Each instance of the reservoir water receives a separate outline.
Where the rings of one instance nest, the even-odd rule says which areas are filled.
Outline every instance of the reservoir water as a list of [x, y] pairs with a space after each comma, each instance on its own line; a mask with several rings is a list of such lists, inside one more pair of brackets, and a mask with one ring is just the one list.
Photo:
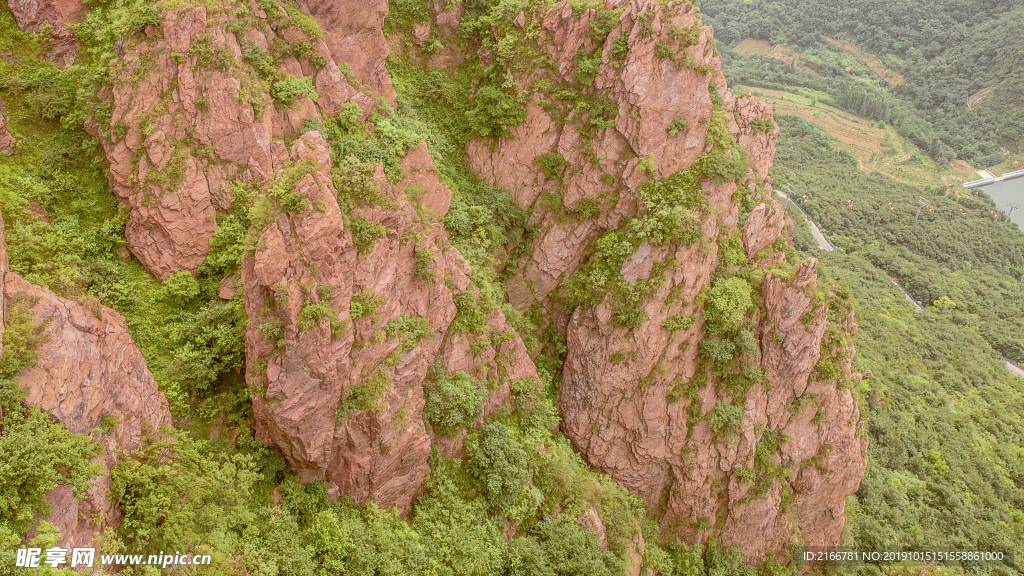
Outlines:
[[1010, 213], [1010, 221], [1015, 223], [1024, 229], [1024, 177], [1018, 177], [980, 186], [974, 190], [983, 192], [991, 198], [998, 207], [1005, 210], [1005, 206], [1011, 202], [1015, 203], [1019, 206]]

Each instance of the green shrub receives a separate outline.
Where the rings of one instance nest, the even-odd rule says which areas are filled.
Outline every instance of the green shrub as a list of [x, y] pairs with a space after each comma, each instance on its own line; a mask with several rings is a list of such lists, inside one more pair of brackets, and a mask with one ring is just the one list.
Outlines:
[[684, 117], [680, 117], [667, 124], [666, 131], [669, 136], [674, 136], [680, 133], [685, 133], [688, 129], [690, 124], [688, 119]]
[[392, 388], [392, 381], [390, 373], [382, 369], [378, 368], [366, 378], [352, 386], [341, 399], [336, 414], [337, 420], [342, 421], [352, 412], [358, 410], [367, 410], [375, 412], [383, 412], [387, 407], [384, 401], [390, 393]]
[[226, 70], [230, 67], [234, 60], [232, 52], [225, 45], [217, 46], [213, 46], [212, 35], [204, 33], [196, 36], [190, 45], [188, 51], [188, 56], [196, 56], [196, 66], [216, 69], [221, 70]]
[[[208, 390], [227, 374], [239, 373], [244, 361], [244, 331], [246, 320], [242, 303], [215, 300], [195, 309], [177, 309], [174, 320], [156, 328], [154, 334], [167, 351], [161, 360], [148, 363], [152, 368], [179, 382], [188, 383], [189, 391]], [[283, 330], [277, 339], [283, 336]]]
[[556, 152], [549, 152], [536, 157], [532, 162], [537, 166], [541, 167], [544, 173], [546, 179], [562, 181], [565, 170], [572, 165]]
[[434, 256], [433, 251], [428, 247], [423, 249], [415, 249], [414, 252], [415, 265], [414, 278], [420, 279], [426, 281], [431, 280], [434, 276], [431, 266], [434, 261]]
[[576, 67], [574, 71], [574, 78], [581, 84], [585, 86], [593, 83], [600, 70], [601, 60], [601, 49], [596, 49], [592, 55], [582, 50], [576, 54], [575, 60], [576, 62]]
[[631, 328], [635, 328], [648, 318], [648, 313], [644, 310], [629, 306], [620, 306], [613, 311], [611, 319], [611, 324], [615, 326]]
[[657, 41], [655, 44], [655, 56], [658, 58], [672, 60], [670, 61], [675, 61], [676, 55], [676, 48], [671, 42], [665, 41]]
[[112, 472], [111, 498], [119, 503], [123, 518], [117, 535], [124, 546], [142, 555], [155, 554], [162, 550], [183, 549], [213, 556], [212, 568], [216, 573], [255, 572], [268, 569], [273, 573], [303, 574], [313, 576], [314, 567], [305, 537], [294, 516], [286, 510], [252, 506], [255, 484], [261, 478], [250, 456], [205, 450], [205, 445], [178, 431], [169, 441], [146, 444], [119, 462]]
[[577, 202], [575, 212], [580, 218], [588, 219], [600, 214], [601, 208], [600, 204], [595, 200], [588, 198], [583, 198]]
[[488, 83], [479, 87], [473, 99], [473, 108], [466, 115], [472, 126], [473, 131], [485, 137], [490, 136], [504, 137], [509, 135], [508, 127], [518, 125], [526, 118], [527, 114], [525, 110], [519, 107], [514, 96], [510, 95], [499, 87]]
[[749, 169], [748, 165], [738, 152], [734, 152], [734, 159], [729, 159], [725, 154], [712, 152], [704, 156], [704, 160], [702, 164], [702, 168], [705, 174], [714, 181], [719, 182], [724, 182], [741, 178], [746, 175]]
[[661, 326], [670, 331], [674, 332], [689, 329], [695, 319], [689, 316], [681, 315], [674, 315], [676, 316], [671, 316], [662, 322]]
[[374, 298], [374, 292], [368, 289], [364, 289], [353, 295], [350, 304], [350, 316], [354, 319], [373, 315], [378, 306], [383, 303], [383, 298]]
[[756, 337], [750, 332], [746, 330], [740, 330], [732, 339], [738, 355], [754, 356], [760, 351], [760, 344]]
[[837, 382], [843, 375], [841, 363], [834, 357], [823, 357], [818, 361], [815, 367], [815, 373], [813, 377], [817, 380], [824, 382]]
[[601, 544], [595, 532], [581, 526], [572, 519], [563, 515], [558, 518], [546, 518], [537, 524], [531, 532], [537, 539], [545, 551], [551, 573], [557, 576], [611, 576], [625, 573], [625, 563], [611, 552], [602, 553]]
[[382, 206], [388, 208], [396, 208], [397, 204], [391, 199], [380, 193], [379, 184], [374, 178], [374, 164], [365, 162], [350, 154], [341, 158], [332, 169], [332, 180], [338, 193], [338, 201], [340, 206], [351, 209], [357, 205], [376, 206]]
[[488, 316], [495, 308], [494, 303], [484, 296], [479, 296], [468, 290], [454, 296], [454, 300], [457, 307], [457, 313], [451, 324], [451, 329], [455, 333], [471, 333], [477, 335], [484, 335], [488, 329]]
[[639, 35], [640, 38], [648, 38], [654, 34], [654, 29], [652, 25], [655, 17], [655, 14], [653, 10], [649, 10], [640, 13], [638, 16], [638, 23], [640, 24]]
[[299, 131], [300, 135], [306, 134], [308, 132], [315, 131], [320, 132], [325, 139], [329, 139], [329, 131], [327, 127], [319, 117], [308, 117], [303, 122], [303, 124]]
[[722, 366], [734, 359], [735, 349], [735, 345], [729, 340], [714, 341], [712, 338], [705, 338], [700, 343], [699, 347], [701, 356], [710, 360], [717, 366]]
[[752, 288], [747, 281], [739, 277], [729, 277], [714, 281], [708, 293], [708, 302], [705, 312], [706, 319], [713, 325], [713, 329], [720, 330], [729, 334], [735, 333], [739, 328], [748, 311], [753, 307]]
[[160, 298], [166, 302], [174, 306], [184, 306], [192, 299], [199, 295], [200, 291], [200, 287], [198, 282], [189, 272], [179, 270], [173, 272], [166, 281], [164, 281], [160, 289]]
[[526, 453], [504, 424], [495, 422], [484, 426], [478, 436], [472, 439], [469, 445], [470, 461], [470, 469], [482, 494], [491, 506], [500, 511], [509, 511], [516, 507], [525, 496], [528, 474]]
[[742, 422], [744, 407], [730, 405], [723, 402], [718, 402], [715, 406], [712, 413], [710, 421], [711, 428], [717, 434], [733, 435], [739, 432]]
[[[53, 421], [49, 415], [35, 407], [24, 408], [5, 399], [4, 421], [0, 433], [0, 484], [3, 488], [3, 504], [0, 508], [0, 526], [8, 526], [17, 534], [23, 534], [37, 523], [35, 518], [48, 515], [51, 508], [45, 495], [62, 484], [73, 485], [76, 498], [84, 498], [93, 478], [103, 472], [102, 465], [90, 461], [103, 452], [103, 447], [85, 434], [72, 434], [64, 424]], [[18, 384], [13, 380], [8, 380], [1, 385], [8, 389]]]
[[284, 2], [279, 5], [284, 7], [291, 24], [300, 29], [313, 42], [324, 38], [324, 34], [316, 20], [289, 3]]
[[516, 334], [521, 338], [528, 352], [533, 353], [538, 345], [537, 329], [524, 314], [514, 307], [509, 303], [503, 303], [501, 309], [508, 324], [514, 329]]
[[[283, 210], [289, 212], [303, 212], [309, 205], [309, 200], [301, 193], [296, 190], [298, 183], [308, 175], [313, 173], [317, 168], [313, 159], [307, 159], [297, 163], [288, 162], [283, 171], [270, 185], [266, 197], [274, 201]], [[258, 229], [263, 229], [272, 217], [272, 210], [256, 216], [260, 212], [258, 203], [250, 212], [250, 217], [253, 221], [254, 226]]]
[[[313, 304], [307, 300], [300, 312], [297, 319], [297, 325], [302, 330], [308, 330], [317, 326], [325, 319], [332, 319], [337, 320], [336, 314], [327, 302], [320, 302]], [[332, 333], [337, 322], [331, 320]]]
[[486, 387], [462, 371], [447, 375], [443, 367], [432, 366], [431, 371], [424, 383], [423, 391], [424, 397], [423, 420], [430, 424], [435, 433], [441, 436], [455, 436], [461, 429], [471, 427], [474, 419], [480, 415], [482, 404], [487, 395]]
[[773, 120], [759, 117], [756, 117], [751, 120], [750, 127], [753, 132], [771, 132], [775, 128], [776, 124]]
[[419, 317], [414, 318], [407, 313], [403, 312], [399, 318], [394, 318], [388, 321], [385, 330], [386, 335], [390, 338], [403, 338], [401, 350], [406, 351], [415, 349], [423, 340], [433, 337], [434, 333], [431, 329], [429, 323], [426, 318]]
[[631, 35], [631, 31], [626, 31], [613, 38], [609, 54], [613, 61], [613, 64], [617, 67], [621, 66], [629, 51], [628, 43]]
[[297, 99], [303, 96], [307, 96], [315, 102], [318, 100], [318, 95], [313, 84], [312, 77], [305, 76], [300, 78], [292, 77], [288, 77], [273, 83], [270, 91], [271, 95], [276, 102], [288, 108], [294, 107]]
[[280, 318], [272, 314], [261, 321], [257, 328], [257, 332], [263, 339], [276, 348], [281, 348], [284, 344], [284, 325]]

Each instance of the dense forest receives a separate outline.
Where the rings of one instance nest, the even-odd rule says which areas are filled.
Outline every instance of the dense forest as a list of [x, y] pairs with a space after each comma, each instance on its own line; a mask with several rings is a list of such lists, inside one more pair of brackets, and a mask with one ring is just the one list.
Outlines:
[[[785, 130], [774, 170], [780, 184], [787, 184], [809, 199], [804, 205], [835, 243], [849, 254], [858, 255], [899, 280], [919, 301], [930, 307], [937, 302], [953, 310], [958, 322], [981, 334], [997, 352], [1020, 363], [1024, 360], [1024, 322], [1019, 314], [1024, 303], [1024, 238], [1015, 224], [995, 220], [995, 207], [989, 199], [942, 187], [924, 191], [877, 174], [869, 175], [857, 169], [856, 163], [832, 148], [826, 135], [799, 118], [783, 116]], [[920, 196], [929, 204], [915, 221]]]
[[[1024, 143], [1024, 96], [1020, 88], [1024, 73], [1015, 63], [1024, 58], [1023, 12], [1017, 4], [1007, 0], [990, 2], [920, 1], [881, 2], [873, 0], [815, 2], [811, 11], [802, 0], [765, 1], [710, 0], [701, 4], [720, 43], [730, 48], [749, 37], [800, 49], [802, 70], [765, 55], [741, 56], [723, 49], [726, 74], [732, 82], [767, 87], [801, 86], [827, 92], [837, 106], [872, 119], [888, 122], [943, 164], [956, 157], [982, 167], [1004, 162], [1002, 148], [1017, 152]], [[846, 53], [822, 36], [849, 41], [903, 75], [907, 83], [891, 86], [867, 70], [849, 69], [840, 60]], [[978, 104], [968, 107], [968, 97], [984, 93]]]
[[[987, 217], [992, 207], [981, 198], [947, 198], [943, 189], [930, 194], [876, 175], [864, 174], [828, 142], [830, 137], [800, 119], [784, 116], [774, 174], [779, 184], [792, 184], [798, 198], [840, 250], [829, 253], [818, 249], [800, 212], [789, 209], [796, 223], [794, 241], [801, 254], [818, 258], [823, 272], [850, 290], [859, 326], [855, 367], [869, 372], [862, 384], [862, 400], [869, 409], [870, 463], [852, 507], [850, 530], [854, 543], [869, 548], [896, 546], [974, 547], [996, 546], [1014, 550], [1020, 559], [1024, 517], [1024, 451], [1024, 387], [1020, 378], [1009, 373], [999, 355], [1012, 355], [1020, 361], [1024, 286], [1019, 277], [1024, 238], [1013, 224], [1004, 228]], [[895, 275], [928, 309], [921, 314], [888, 280]], [[915, 224], [916, 199], [923, 193], [935, 211], [925, 209]]]

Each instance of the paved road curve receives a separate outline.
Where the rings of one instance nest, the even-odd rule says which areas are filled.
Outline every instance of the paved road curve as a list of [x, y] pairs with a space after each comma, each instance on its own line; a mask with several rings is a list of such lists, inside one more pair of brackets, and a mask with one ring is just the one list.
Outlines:
[[[805, 216], [805, 220], [810, 226], [812, 236], [813, 236], [818, 244], [820, 249], [828, 251], [833, 251], [834, 249], [833, 245], [828, 241], [816, 223], [808, 217], [801, 207], [794, 202], [794, 205], [803, 212]], [[775, 193], [784, 200], [788, 198], [788, 195], [784, 192], [780, 190], [774, 190]]]

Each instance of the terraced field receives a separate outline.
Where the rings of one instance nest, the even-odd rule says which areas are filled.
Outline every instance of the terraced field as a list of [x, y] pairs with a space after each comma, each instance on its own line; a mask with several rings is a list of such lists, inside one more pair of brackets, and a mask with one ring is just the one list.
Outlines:
[[763, 40], [752, 38], [746, 38], [734, 47], [732, 50], [737, 53], [744, 56], [759, 55], [766, 55], [792, 65], [799, 69], [810, 71], [810, 69], [800, 64], [801, 52], [787, 45], [777, 45], [773, 47], [767, 40]]
[[822, 36], [822, 38], [859, 59], [863, 61], [873, 72], [892, 86], [906, 83], [905, 78], [898, 72], [884, 65], [879, 59], [872, 55], [860, 51], [854, 44], [834, 38], [826, 36]]
[[[899, 180], [933, 187], [941, 178], [934, 161], [890, 128], [881, 127], [866, 119], [818, 102], [815, 97], [791, 92], [746, 86], [739, 86], [740, 89], [763, 97], [774, 105], [776, 114], [786, 114], [798, 116], [821, 127], [836, 138], [838, 146], [850, 152], [858, 159], [860, 168], [867, 172], [879, 172]], [[953, 173], [952, 168], [945, 168], [942, 172]]]

